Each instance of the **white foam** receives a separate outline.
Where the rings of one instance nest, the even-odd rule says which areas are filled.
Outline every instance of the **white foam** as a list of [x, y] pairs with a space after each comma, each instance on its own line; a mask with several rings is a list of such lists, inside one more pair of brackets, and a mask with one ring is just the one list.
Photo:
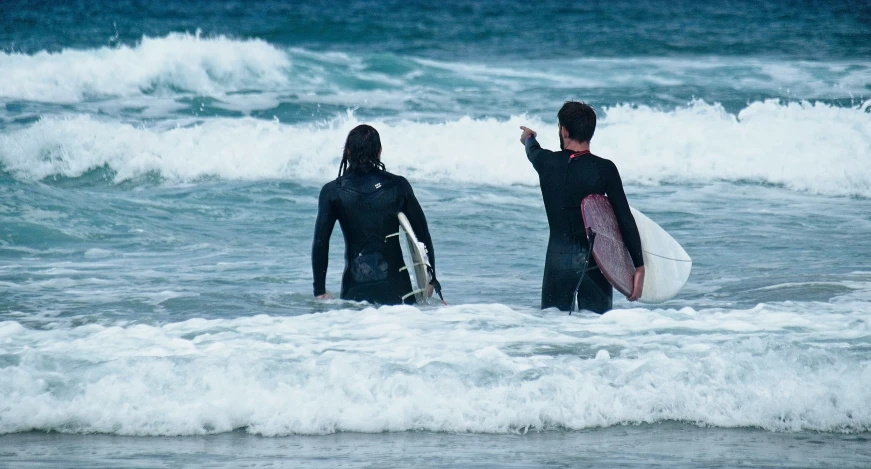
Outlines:
[[154, 90], [181, 90], [206, 95], [213, 95], [235, 90], [273, 88], [288, 83], [290, 63], [287, 54], [261, 40], [235, 40], [222, 36], [202, 38], [198, 35], [173, 33], [161, 38], [144, 37], [136, 46], [105, 47], [85, 50], [67, 49], [57, 53], [41, 52], [31, 55], [19, 53], [0, 53], [0, 98], [6, 98], [50, 102], [75, 102], [94, 97], [119, 96], [131, 96]]
[[500, 305], [466, 305], [423, 312], [411, 307], [390, 307], [289, 317], [258, 316], [224, 320], [197, 319], [162, 325], [91, 325], [30, 330], [13, 321], [0, 323], [0, 354], [7, 362], [0, 374], [0, 433], [27, 431], [99, 432], [128, 435], [184, 435], [223, 432], [242, 427], [259, 435], [320, 434], [341, 431], [377, 432], [414, 430], [503, 433], [526, 429], [581, 428], [670, 420], [725, 427], [749, 426], [782, 431], [812, 430], [858, 432], [871, 430], [871, 367], [860, 351], [871, 335], [869, 314], [846, 305], [828, 306], [825, 314], [767, 306], [737, 311], [614, 310], [603, 317], [514, 310]]
[[644, 107], [621, 106], [609, 109], [607, 119], [593, 141], [603, 153], [617, 162], [623, 174], [631, 181], [744, 181], [777, 184], [793, 189], [826, 194], [871, 196], [871, 114], [859, 108], [844, 108], [817, 103], [779, 103], [774, 100], [750, 104], [736, 115], [732, 115], [719, 106], [697, 102], [688, 107], [666, 112]]
[[709, 56], [692, 58], [605, 58], [591, 57], [571, 60], [541, 61], [514, 60], [509, 64], [475, 64], [417, 59], [417, 63], [428, 68], [429, 74], [442, 69], [482, 85], [491, 84], [494, 92], [507, 91], [513, 93], [525, 90], [531, 86], [570, 90], [594, 88], [632, 87], [645, 86], [662, 87], [686, 85], [708, 89], [732, 89], [744, 91], [773, 91], [802, 99], [868, 96], [867, 85], [871, 79], [871, 62], [863, 60], [846, 62], [824, 62], [792, 61], [738, 57]]
[[84, 255], [86, 259], [101, 259], [109, 257], [113, 255], [112, 251], [104, 249], [98, 248], [92, 248], [85, 251]]
[[[449, 62], [406, 57], [313, 51], [299, 48], [282, 48], [259, 39], [236, 39], [223, 36], [202, 37], [198, 34], [172, 33], [162, 37], [144, 37], [137, 44], [89, 49], [65, 49], [59, 52], [0, 53], [0, 99], [61, 103], [76, 103], [104, 98], [177, 97], [178, 92], [224, 98], [233, 91], [329, 96], [352, 108], [367, 99], [381, 103], [385, 93], [437, 101], [432, 112], [450, 107], [455, 114], [459, 108], [452, 96], [465, 89], [478, 90], [503, 102], [507, 98], [513, 102], [528, 89], [574, 90], [620, 88], [666, 88], [685, 85], [696, 88], [738, 90], [756, 95], [760, 92], [803, 99], [856, 98], [868, 95], [867, 85], [871, 79], [871, 63], [865, 60], [818, 62], [722, 57], [672, 58], [586, 58], [571, 60], [521, 60], [504, 63], [496, 59], [482, 63]], [[395, 66], [394, 71], [380, 71], [383, 64]], [[393, 100], [391, 108], [403, 102]], [[341, 95], [356, 101], [341, 100]]]
[[[735, 116], [720, 106], [699, 102], [671, 111], [625, 105], [607, 109], [593, 140], [593, 152], [616, 162], [626, 183], [637, 183], [739, 181], [782, 185], [792, 189], [822, 194], [871, 196], [871, 114], [865, 108], [844, 108], [818, 103], [782, 103], [769, 101], [752, 103]], [[350, 114], [325, 123], [290, 125], [250, 118], [209, 120], [182, 127], [141, 127], [89, 117], [45, 118], [23, 129], [0, 135], [0, 164], [20, 178], [41, 179], [52, 175], [79, 176], [92, 169], [107, 166], [116, 172], [115, 181], [132, 179], [154, 171], [171, 181], [192, 181], [208, 175], [231, 179], [279, 178], [322, 183], [335, 177], [345, 135], [361, 121]], [[528, 125], [540, 131], [539, 139], [545, 147], [557, 148], [555, 123], [517, 116], [507, 120], [462, 118], [442, 123], [425, 123], [405, 121], [371, 122], [381, 132], [384, 149], [382, 158], [389, 170], [419, 180], [447, 183], [517, 184], [537, 185], [537, 176], [527, 161], [519, 139], [519, 125]]]

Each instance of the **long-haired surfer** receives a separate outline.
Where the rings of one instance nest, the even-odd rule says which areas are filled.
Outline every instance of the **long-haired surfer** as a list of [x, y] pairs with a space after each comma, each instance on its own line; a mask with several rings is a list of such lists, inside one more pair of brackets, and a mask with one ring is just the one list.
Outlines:
[[585, 270], [587, 258], [593, 266], [580, 208], [583, 198], [592, 194], [608, 195], [624, 241], [636, 270], [633, 279], [633, 290], [628, 299], [633, 301], [641, 297], [645, 270], [639, 234], [625, 195], [619, 172], [612, 161], [590, 154], [590, 143], [596, 127], [596, 112], [586, 103], [569, 101], [565, 103], [558, 113], [560, 145], [561, 151], [555, 152], [541, 148], [536, 139], [537, 132], [522, 126], [521, 142], [525, 147], [528, 158], [539, 175], [541, 190], [550, 230], [542, 287], [541, 304], [542, 309], [553, 307], [570, 312], [576, 299], [578, 308], [602, 314], [612, 308], [613, 288], [599, 270]]
[[426, 294], [432, 295], [433, 285], [438, 285], [435, 275], [435, 252], [425, 216], [408, 181], [403, 177], [389, 173], [380, 159], [382, 148], [379, 134], [372, 126], [360, 125], [349, 132], [346, 141], [338, 177], [324, 186], [321, 191], [312, 247], [312, 262], [314, 295], [322, 300], [331, 298], [324, 287], [328, 265], [329, 241], [337, 219], [341, 227], [345, 242], [345, 267], [342, 279], [341, 299], [386, 304], [414, 303], [414, 295], [406, 296], [413, 288], [405, 265], [397, 236], [388, 236], [399, 231], [398, 213], [403, 211], [420, 241], [426, 245], [429, 261], [432, 268], [432, 280]]

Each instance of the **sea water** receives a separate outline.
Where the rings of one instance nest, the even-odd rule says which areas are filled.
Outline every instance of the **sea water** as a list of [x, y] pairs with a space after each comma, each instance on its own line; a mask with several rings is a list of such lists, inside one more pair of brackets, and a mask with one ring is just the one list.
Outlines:
[[[871, 43], [871, 6], [866, 3], [668, 2], [430, 2], [370, 0], [338, 6], [330, 2], [92, 2], [74, 5], [4, 2], [0, 13], [0, 466], [138, 467], [306, 465], [313, 467], [436, 467], [711, 466], [868, 467], [871, 463]], [[631, 303], [615, 294], [615, 309], [603, 316], [538, 309], [548, 231], [537, 180], [519, 141], [520, 124], [536, 129], [544, 147], [558, 148], [556, 110], [569, 98], [590, 102], [600, 115], [592, 150], [618, 164], [630, 203], [669, 231], [695, 260], [689, 283], [677, 297], [661, 305]], [[427, 215], [436, 251], [436, 266], [449, 306], [383, 306], [313, 299], [310, 250], [319, 189], [337, 174], [344, 137], [361, 122], [380, 130], [387, 170], [408, 177]], [[344, 246], [337, 228], [331, 244], [327, 289], [338, 297]]]

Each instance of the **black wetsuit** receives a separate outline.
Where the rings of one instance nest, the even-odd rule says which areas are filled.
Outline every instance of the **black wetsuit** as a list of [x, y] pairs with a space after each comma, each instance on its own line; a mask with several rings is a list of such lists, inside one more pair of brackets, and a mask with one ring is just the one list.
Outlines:
[[[568, 150], [553, 152], [542, 148], [533, 136], [525, 141], [527, 156], [539, 175], [540, 184], [550, 230], [542, 288], [541, 309], [552, 307], [569, 311], [572, 307], [573, 294], [580, 280], [589, 249], [580, 207], [583, 199], [590, 194], [606, 194], [612, 206], [625, 244], [636, 267], [643, 265], [640, 237], [626, 198], [618, 170], [612, 162], [589, 153], [578, 155], [572, 158], [573, 152]], [[612, 308], [613, 288], [596, 268], [585, 274], [578, 290], [577, 299], [578, 308], [603, 313]], [[596, 264], [590, 256], [590, 268]]]
[[[431, 266], [435, 268], [434, 249], [424, 214], [406, 178], [377, 169], [368, 171], [350, 170], [339, 178], [325, 185], [320, 193], [319, 208], [312, 249], [312, 259], [314, 296], [325, 294], [325, 280], [328, 263], [329, 242], [336, 220], [340, 223], [345, 241], [345, 266], [340, 298], [388, 305], [403, 303], [402, 297], [413, 291], [408, 271], [399, 269], [405, 267], [398, 236], [387, 236], [399, 232], [398, 211], [405, 214], [419, 240], [426, 245]], [[408, 305], [415, 302], [414, 294], [404, 300]]]

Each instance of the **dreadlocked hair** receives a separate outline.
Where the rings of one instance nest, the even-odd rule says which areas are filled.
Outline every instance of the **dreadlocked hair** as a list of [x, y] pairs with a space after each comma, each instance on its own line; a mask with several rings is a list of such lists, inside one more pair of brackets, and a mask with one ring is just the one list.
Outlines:
[[380, 160], [380, 153], [382, 148], [379, 135], [376, 129], [368, 125], [359, 125], [350, 131], [346, 140], [338, 175], [340, 177], [349, 170], [366, 172], [376, 169], [384, 170], [385, 166]]

